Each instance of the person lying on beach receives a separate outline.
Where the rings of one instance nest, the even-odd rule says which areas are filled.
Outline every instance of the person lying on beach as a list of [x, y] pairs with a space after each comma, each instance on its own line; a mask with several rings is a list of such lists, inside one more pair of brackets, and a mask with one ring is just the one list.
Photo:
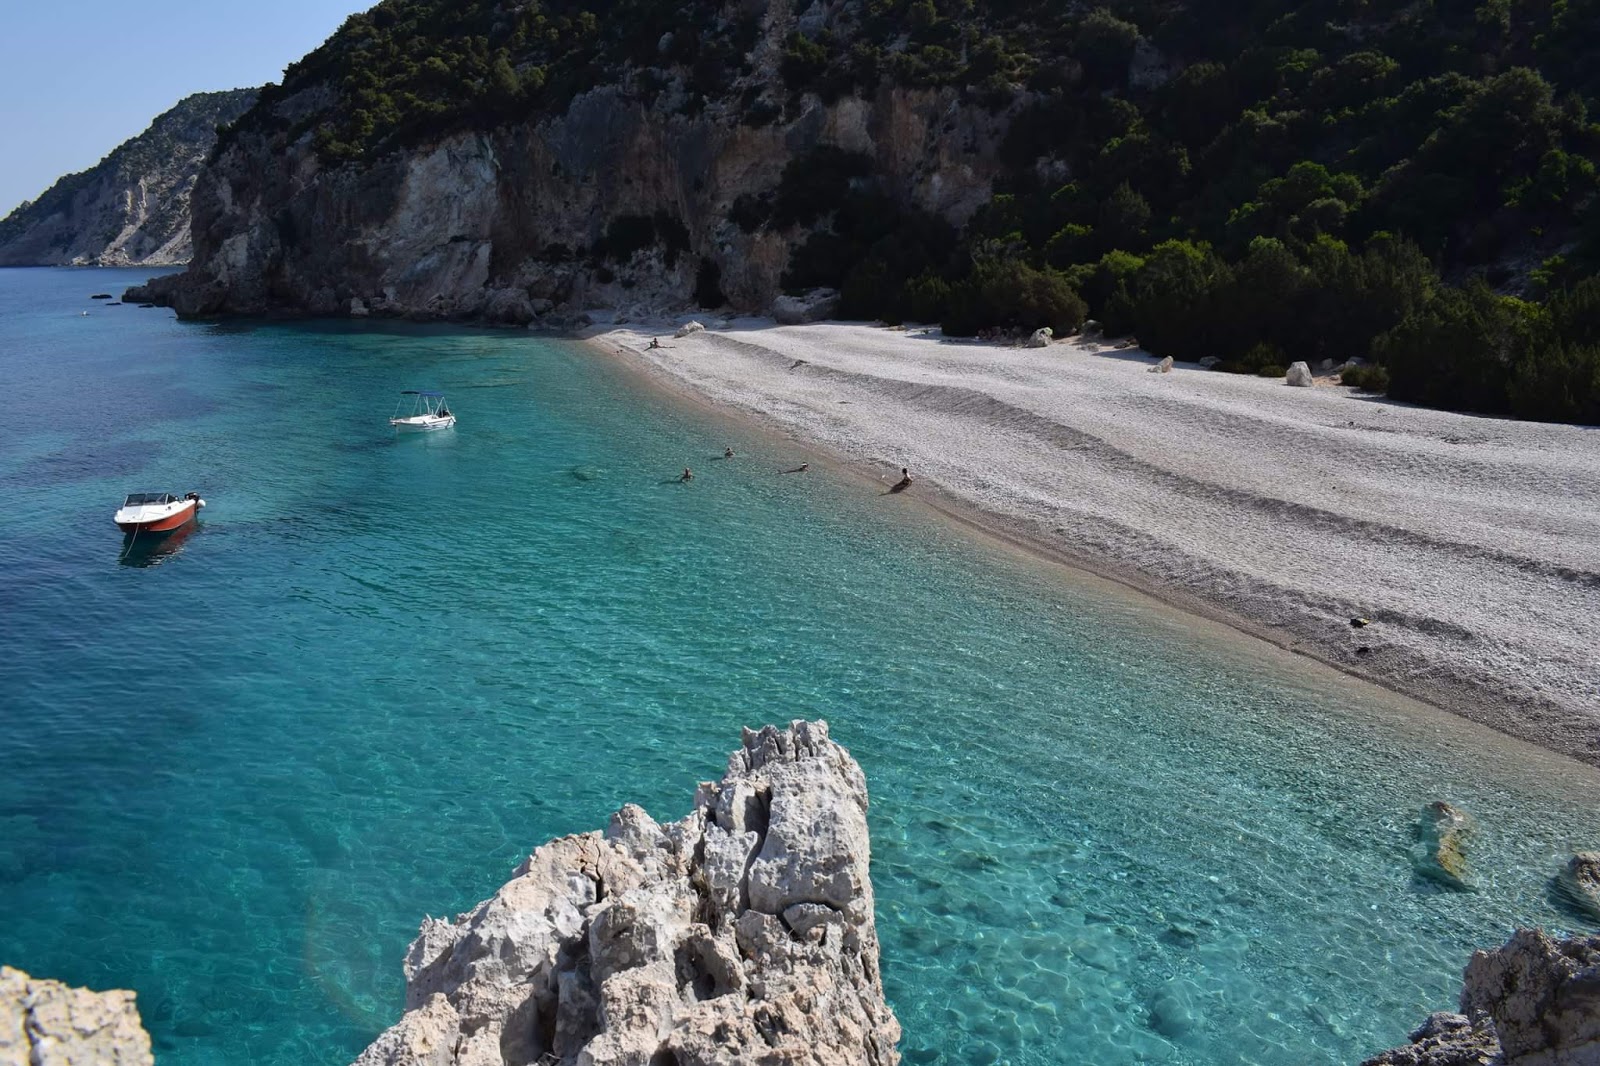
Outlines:
[[694, 476], [690, 468], [685, 467], [683, 472], [679, 480], [681, 482], [688, 482], [692, 480]]
[[891, 487], [890, 491], [898, 493], [904, 491], [912, 485], [913, 480], [909, 474], [908, 468], [902, 467], [902, 479]]

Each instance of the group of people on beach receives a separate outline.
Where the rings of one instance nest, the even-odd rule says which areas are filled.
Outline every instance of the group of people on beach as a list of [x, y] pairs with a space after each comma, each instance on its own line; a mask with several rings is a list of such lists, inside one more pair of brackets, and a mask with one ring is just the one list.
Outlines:
[[[907, 467], [901, 467], [902, 478], [892, 486], [889, 491], [893, 493], [898, 493], [906, 490], [912, 485], [913, 480]], [[686, 466], [677, 480], [681, 483], [691, 482], [695, 476], [691, 468]], [[803, 462], [799, 466], [781, 472], [787, 474], [808, 472], [809, 468], [809, 462]], [[726, 447], [723, 454], [722, 458], [726, 460], [735, 458], [736, 452], [730, 447]]]

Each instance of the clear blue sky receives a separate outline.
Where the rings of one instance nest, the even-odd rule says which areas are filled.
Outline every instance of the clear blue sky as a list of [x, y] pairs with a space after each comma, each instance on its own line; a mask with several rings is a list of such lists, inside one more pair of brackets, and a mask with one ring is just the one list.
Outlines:
[[0, 5], [0, 212], [1, 218], [22, 201], [35, 198], [62, 175], [92, 166], [121, 142], [145, 129], [155, 116], [192, 92], [251, 86], [279, 80], [284, 67], [324, 41], [351, 13], [371, 7], [376, 0], [73, 0], [5, 0]]

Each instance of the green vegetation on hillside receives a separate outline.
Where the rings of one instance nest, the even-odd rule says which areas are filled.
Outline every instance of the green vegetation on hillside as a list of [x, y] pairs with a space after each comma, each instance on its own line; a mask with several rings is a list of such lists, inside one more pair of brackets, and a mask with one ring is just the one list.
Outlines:
[[[677, 0], [385, 0], [290, 70], [272, 98], [315, 84], [334, 86], [340, 104], [305, 120], [327, 160], [359, 160], [460, 125], [489, 124], [561, 106], [581, 88], [619, 82], [648, 97], [682, 74], [690, 112], [730, 95], [741, 77], [743, 121], [759, 126], [796, 113], [803, 94], [869, 93], [886, 84], [950, 88], [1009, 126], [1000, 157], [1006, 173], [991, 202], [958, 233], [898, 202], [873, 174], [870, 160], [827, 150], [803, 161], [775, 188], [734, 205], [737, 225], [786, 234], [797, 246], [786, 285], [839, 287], [850, 315], [941, 321], [953, 335], [995, 327], [1075, 327], [1087, 316], [1177, 359], [1218, 356], [1224, 369], [1253, 373], [1298, 359], [1366, 359], [1382, 368], [1350, 378], [1426, 404], [1536, 418], [1600, 420], [1600, 341], [1588, 324], [1600, 262], [1600, 126], [1592, 119], [1600, 93], [1600, 0], [1109, 0], [1096, 8], [1042, 0], [860, 0], [784, 44], [778, 92], [755, 89], [746, 57], [760, 29], [756, 9]], [[261, 107], [246, 122], [269, 122]]]

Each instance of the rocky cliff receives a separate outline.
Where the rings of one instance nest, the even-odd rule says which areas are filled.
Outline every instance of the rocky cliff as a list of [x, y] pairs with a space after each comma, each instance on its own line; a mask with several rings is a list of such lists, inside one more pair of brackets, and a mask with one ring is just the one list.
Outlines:
[[[194, 265], [140, 293], [191, 315], [277, 311], [480, 319], [523, 325], [554, 309], [596, 307], [649, 310], [729, 303], [740, 309], [766, 309], [816, 217], [801, 207], [779, 225], [756, 225], [747, 216], [780, 200], [804, 200], [805, 186], [870, 182], [890, 203], [959, 225], [989, 199], [1007, 114], [975, 106], [959, 89], [882, 86], [867, 94], [790, 93], [779, 70], [788, 43], [800, 31], [818, 37], [846, 32], [860, 4], [819, 0], [798, 17], [786, 0], [737, 0], [705, 15], [698, 48], [743, 35], [713, 94], [701, 93], [702, 67], [678, 56], [686, 29], [652, 40], [650, 63], [589, 64], [569, 93], [541, 92], [536, 102], [490, 107], [432, 128], [403, 125], [364, 148], [333, 139], [344, 84], [320, 73], [314, 54], [241, 123], [200, 178], [194, 197]], [[348, 27], [322, 51], [336, 54], [353, 32]], [[544, 79], [543, 67], [517, 73], [506, 76]], [[385, 89], [405, 75], [385, 69]], [[341, 71], [356, 61], [341, 53]]]
[[255, 89], [193, 94], [156, 118], [147, 130], [119, 146], [94, 167], [62, 178], [35, 201], [23, 204], [0, 223], [0, 266], [79, 265], [175, 265], [190, 260], [190, 198], [196, 177], [215, 142], [217, 126], [234, 121], [255, 102]]
[[1520, 929], [1500, 949], [1476, 952], [1466, 967], [1459, 1014], [1435, 1013], [1411, 1034], [1411, 1043], [1368, 1060], [1363, 1066], [1600, 1066], [1600, 935], [1554, 940], [1538, 930]]
[[55, 981], [34, 979], [15, 969], [0, 966], [0, 1066], [152, 1066], [151, 1039], [142, 1028], [132, 992], [117, 990], [100, 993], [73, 988]]
[[452, 921], [427, 919], [406, 957], [406, 1013], [359, 1057], [357, 1066], [618, 1064], [696, 1066], [732, 1063], [808, 1066], [897, 1064], [900, 1027], [883, 997], [868, 864], [867, 795], [863, 771], [820, 723], [795, 722], [788, 730], [746, 731], [720, 783], [700, 785], [689, 816], [663, 826], [632, 804], [615, 813], [607, 830], [559, 839], [537, 849], [493, 897]]

